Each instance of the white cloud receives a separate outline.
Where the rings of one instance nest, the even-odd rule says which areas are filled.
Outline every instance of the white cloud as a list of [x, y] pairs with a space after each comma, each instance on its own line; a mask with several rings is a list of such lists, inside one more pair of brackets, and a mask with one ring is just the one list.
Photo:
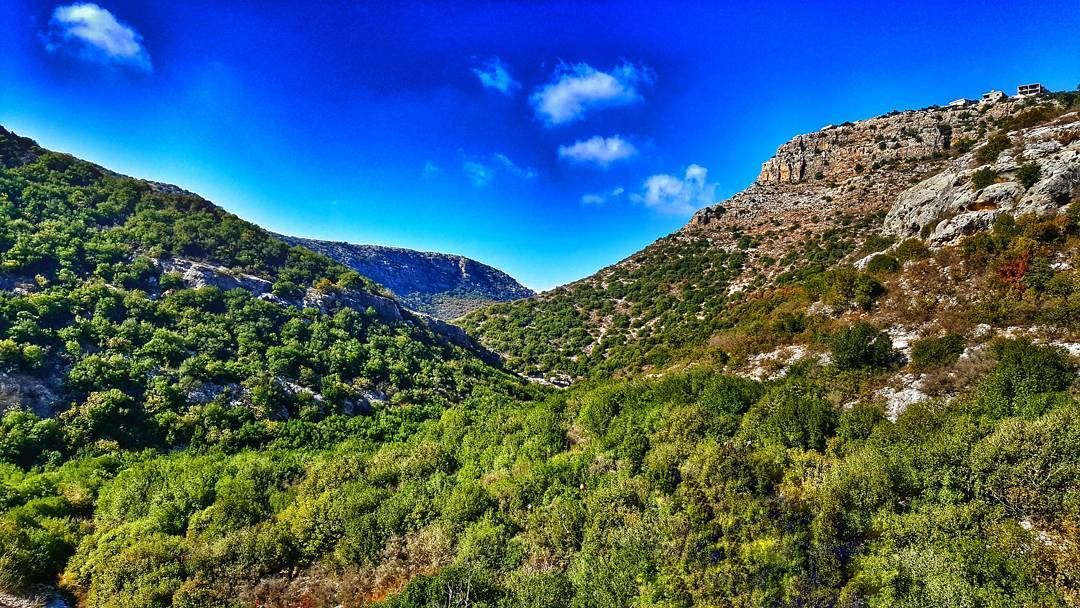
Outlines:
[[465, 174], [476, 187], [484, 187], [488, 185], [501, 173], [506, 173], [525, 180], [535, 179], [538, 175], [536, 170], [530, 167], [521, 167], [506, 156], [500, 153], [492, 154], [489, 159], [467, 158], [463, 161], [462, 169]]
[[558, 152], [560, 158], [568, 159], [579, 163], [593, 163], [601, 167], [606, 167], [613, 162], [635, 156], [638, 151], [634, 145], [620, 136], [616, 135], [611, 137], [595, 136], [586, 140], [578, 141], [568, 146], [564, 145], [559, 147]]
[[659, 174], [651, 176], [644, 181], [642, 193], [633, 195], [633, 200], [661, 213], [680, 214], [689, 214], [698, 209], [714, 204], [716, 185], [707, 181], [708, 173], [706, 168], [692, 163], [686, 170], [682, 178], [666, 174]]
[[67, 52], [86, 60], [125, 65], [149, 72], [153, 69], [149, 55], [142, 43], [142, 36], [131, 27], [117, 20], [111, 12], [93, 3], [77, 3], [55, 7], [49, 23], [49, 29], [45, 37], [46, 49], [50, 52]]
[[422, 171], [423, 176], [426, 178], [430, 178], [435, 176], [441, 172], [441, 168], [430, 160], [425, 161]]
[[496, 57], [485, 61], [474, 67], [472, 71], [478, 78], [483, 86], [487, 88], [493, 89], [505, 95], [510, 95], [517, 91], [522, 85], [512, 77], [509, 72], [508, 66]]
[[620, 186], [606, 192], [588, 193], [582, 196], [580, 200], [582, 204], [593, 206], [601, 205], [611, 200], [619, 199], [624, 193], [625, 189]]
[[537, 89], [530, 98], [537, 115], [549, 126], [571, 122], [583, 118], [591, 109], [631, 104], [643, 99], [638, 90], [639, 84], [651, 82], [652, 78], [648, 70], [626, 62], [606, 73], [584, 63], [573, 65], [562, 64], [556, 70], [553, 81]]

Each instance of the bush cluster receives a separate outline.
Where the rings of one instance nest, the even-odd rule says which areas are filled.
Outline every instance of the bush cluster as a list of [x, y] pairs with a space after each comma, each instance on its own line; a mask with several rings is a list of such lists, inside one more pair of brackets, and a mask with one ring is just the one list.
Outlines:
[[839, 331], [831, 337], [831, 361], [838, 369], [845, 370], [868, 368], [884, 368], [890, 366], [896, 357], [889, 336], [868, 323], [860, 322]]
[[911, 364], [914, 369], [924, 371], [944, 367], [955, 362], [964, 350], [964, 337], [954, 334], [950, 334], [945, 336], [921, 338], [913, 342], [911, 348]]

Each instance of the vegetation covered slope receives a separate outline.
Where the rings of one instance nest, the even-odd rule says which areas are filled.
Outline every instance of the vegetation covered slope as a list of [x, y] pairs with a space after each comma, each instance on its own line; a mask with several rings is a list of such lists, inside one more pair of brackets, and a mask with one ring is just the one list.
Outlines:
[[[488, 607], [895, 606], [1077, 606], [1080, 556], [1080, 408], [1075, 357], [1080, 303], [1080, 203], [1066, 201], [1035, 214], [998, 213], [991, 223], [945, 244], [881, 233], [886, 209], [853, 209], [790, 246], [746, 228], [746, 248], [714, 250], [708, 235], [729, 233], [719, 217], [698, 218], [700, 241], [682, 235], [658, 243], [666, 285], [742, 285], [720, 304], [710, 290], [695, 311], [665, 318], [674, 330], [703, 323], [668, 355], [662, 332], [646, 351], [632, 341], [607, 350], [618, 366], [579, 358], [586, 377], [567, 390], [527, 389], [449, 345], [424, 364], [437, 373], [419, 389], [403, 388], [364, 417], [302, 408], [288, 419], [255, 420], [231, 434], [228, 429], [159, 444], [98, 440], [88, 447], [65, 447], [84, 427], [65, 417], [41, 419], [17, 407], [6, 412], [0, 428], [0, 590], [19, 591], [35, 583], [54, 585], [85, 607], [301, 606]], [[916, 376], [926, 394], [897, 408], [895, 381]], [[621, 292], [651, 314], [663, 315], [674, 306], [649, 304], [668, 292]], [[218, 400], [210, 420], [246, 419], [247, 404]], [[352, 328], [311, 346], [315, 357], [353, 334]], [[629, 287], [645, 285], [651, 273], [628, 268]], [[980, 211], [952, 210], [933, 227]], [[683, 274], [678, 258], [713, 273]], [[11, 299], [34, 296], [22, 283], [11, 286]], [[289, 381], [319, 383], [324, 368]], [[298, 313], [323, 319], [315, 299]], [[1015, 143], [1051, 147], [1049, 140], [1017, 138]], [[395, 341], [412, 350], [425, 343], [398, 336]], [[1002, 166], [996, 180], [1008, 184], [1015, 173]], [[191, 324], [173, 330], [182, 336], [200, 334]], [[130, 402], [134, 411], [154, 402], [144, 397]], [[915, 328], [914, 337], [892, 333], [897, 328]], [[972, 162], [960, 154], [939, 164]], [[287, 291], [275, 310], [290, 310]], [[159, 371], [133, 375], [151, 382]], [[674, 301], [695, 296], [689, 286]], [[178, 366], [199, 357], [183, 353]]]
[[533, 291], [522, 285], [503, 271], [462, 256], [420, 251], [393, 247], [363, 245], [278, 235], [285, 242], [310, 249], [337, 261], [388, 288], [410, 309], [448, 319], [456, 319], [471, 311], [491, 303], [521, 299], [534, 295]]
[[468, 393], [476, 379], [498, 374], [378, 293], [370, 280], [318, 254], [288, 245], [196, 196], [109, 173], [81, 160], [45, 151], [4, 131], [0, 133], [4, 164], [0, 173], [0, 405], [50, 419], [30, 425], [39, 438], [6, 446], [6, 459], [26, 466], [58, 461], [70, 455], [107, 453], [119, 449], [210, 444], [254, 445], [267, 439], [277, 421], [293, 419], [318, 420], [334, 414], [368, 411], [378, 402], [411, 407], [434, 407]]

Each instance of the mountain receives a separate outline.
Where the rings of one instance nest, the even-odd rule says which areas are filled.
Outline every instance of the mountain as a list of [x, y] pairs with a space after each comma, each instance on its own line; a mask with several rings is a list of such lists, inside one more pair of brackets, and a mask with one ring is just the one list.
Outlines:
[[294, 247], [183, 189], [121, 176], [0, 130], [0, 606], [76, 605], [91, 608], [229, 607], [710, 606], [982, 606], [1063, 608], [1080, 604], [1080, 400], [1080, 94], [1055, 94], [894, 113], [801, 136], [782, 146], [747, 190], [697, 214], [684, 228], [585, 280], [529, 298], [474, 310], [462, 323], [530, 382], [506, 372], [495, 357], [449, 323], [405, 309], [370, 278], [305, 247]]
[[[998, 219], [1062, 212], [1080, 189], [1080, 119], [1075, 110], [1075, 93], [963, 103], [888, 114], [795, 137], [764, 163], [756, 182], [730, 199], [698, 212], [684, 228], [590, 277], [525, 300], [479, 309], [461, 321], [467, 330], [504, 357], [512, 368], [539, 377], [577, 377], [663, 368], [681, 360], [709, 357], [737, 368], [754, 356], [811, 339], [817, 320], [858, 317], [870, 311], [896, 334], [934, 333], [900, 308], [916, 282], [943, 281], [917, 286], [935, 295], [939, 314], [1002, 302], [1000, 290], [980, 291], [983, 265], [964, 269], [971, 283], [955, 285], [956, 274], [934, 278], [918, 259], [935, 252], [954, 252], [964, 235], [990, 230]], [[1063, 264], [1073, 253], [1057, 249], [1032, 258], [1040, 264]], [[970, 331], [984, 321], [1004, 322], [969, 314], [960, 329]], [[893, 258], [899, 258], [901, 268], [873, 272]], [[1014, 300], [1020, 292], [1005, 290], [1006, 301]], [[875, 253], [886, 254], [877, 263], [867, 265]], [[944, 260], [948, 273], [962, 270]], [[768, 325], [792, 325], [779, 333]]]
[[282, 240], [292, 245], [305, 247], [324, 255], [352, 269], [386, 287], [403, 303], [413, 310], [434, 315], [443, 319], [456, 319], [471, 311], [492, 303], [515, 300], [535, 295], [533, 291], [519, 283], [503, 271], [462, 256], [382, 246], [362, 245], [277, 235]]

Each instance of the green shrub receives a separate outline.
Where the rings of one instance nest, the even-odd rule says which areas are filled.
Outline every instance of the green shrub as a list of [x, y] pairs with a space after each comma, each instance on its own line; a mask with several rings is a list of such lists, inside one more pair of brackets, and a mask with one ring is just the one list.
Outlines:
[[865, 255], [872, 253], [883, 251], [895, 242], [895, 237], [876, 234], [872, 234], [866, 238], [860, 250]]
[[36, 500], [6, 513], [0, 520], [0, 571], [0, 589], [17, 589], [34, 582], [45, 582], [55, 577], [55, 573], [61, 570], [71, 553], [71, 544], [74, 538], [73, 530], [74, 524], [64, 521], [51, 512], [60, 510], [61, 498], [45, 498]]
[[832, 354], [832, 362], [838, 369], [845, 370], [868, 368], [886, 368], [892, 363], [894, 356], [891, 340], [888, 335], [865, 322], [859, 322], [834, 334], [831, 340]]
[[1075, 366], [1067, 352], [1060, 348], [1034, 344], [1025, 340], [1000, 340], [993, 343], [992, 350], [999, 363], [980, 388], [981, 400], [988, 412], [997, 417], [1016, 415], [1031, 417], [1040, 415], [1052, 407], [1057, 400], [1064, 397], [1064, 393], [1077, 379]]
[[839, 416], [836, 433], [842, 444], [848, 444], [852, 442], [869, 438], [875, 427], [887, 418], [881, 404], [859, 402], [849, 408], [844, 409]]
[[975, 160], [980, 164], [986, 164], [996, 161], [1000, 154], [1010, 146], [1011, 142], [1006, 132], [1002, 130], [994, 133], [989, 137], [986, 143], [975, 152]]
[[796, 335], [801, 333], [807, 329], [807, 320], [805, 315], [801, 313], [784, 312], [779, 314], [774, 320], [772, 324], [773, 330], [781, 334]]
[[1080, 230], [1080, 200], [1074, 200], [1066, 209], [1066, 216], [1068, 220], [1070, 230], [1074, 232]]
[[836, 410], [826, 399], [818, 387], [799, 380], [792, 380], [772, 389], [744, 415], [739, 436], [747, 437], [762, 445], [781, 446], [785, 448], [800, 447], [806, 449], [822, 450], [836, 425]]
[[925, 244], [919, 239], [913, 237], [903, 241], [891, 252], [899, 261], [904, 262], [921, 259], [924, 259], [929, 256], [929, 251]]
[[17, 409], [13, 409], [5, 413], [0, 420], [0, 462], [9, 462], [24, 467], [28, 467], [44, 463], [48, 458], [60, 456], [57, 448], [63, 447], [63, 434], [59, 423], [54, 419], [42, 419], [32, 413]]
[[974, 172], [971, 179], [972, 187], [976, 191], [981, 190], [995, 183], [998, 176], [997, 172], [991, 168], [985, 167]]
[[849, 266], [842, 266], [826, 273], [820, 278], [823, 283], [821, 295], [822, 301], [826, 304], [834, 306], [849, 306], [853, 304], [865, 310], [869, 310], [877, 298], [885, 292], [882, 285], [869, 274], [860, 272]]
[[1023, 164], [1019, 166], [1016, 172], [1016, 181], [1022, 185], [1026, 190], [1039, 181], [1041, 174], [1041, 166], [1036, 162], [1032, 161]]
[[963, 137], [953, 142], [952, 147], [953, 151], [958, 154], [965, 154], [971, 150], [974, 146], [975, 142], [973, 139], [967, 137]]
[[288, 280], [279, 280], [273, 284], [271, 290], [273, 294], [279, 297], [287, 299], [295, 299], [304, 295], [304, 289], [293, 282]]
[[899, 260], [891, 255], [879, 254], [870, 259], [866, 267], [867, 272], [885, 274], [897, 272], [901, 267]]
[[964, 341], [962, 336], [952, 334], [940, 337], [928, 337], [917, 340], [912, 344], [911, 353], [911, 366], [918, 370], [927, 370], [939, 368], [949, 365], [955, 362], [964, 349]]
[[1049, 106], [1041, 105], [1023, 111], [1002, 121], [1002, 131], [1009, 131], [1028, 128], [1035, 126], [1052, 118], [1055, 114], [1055, 110]]

